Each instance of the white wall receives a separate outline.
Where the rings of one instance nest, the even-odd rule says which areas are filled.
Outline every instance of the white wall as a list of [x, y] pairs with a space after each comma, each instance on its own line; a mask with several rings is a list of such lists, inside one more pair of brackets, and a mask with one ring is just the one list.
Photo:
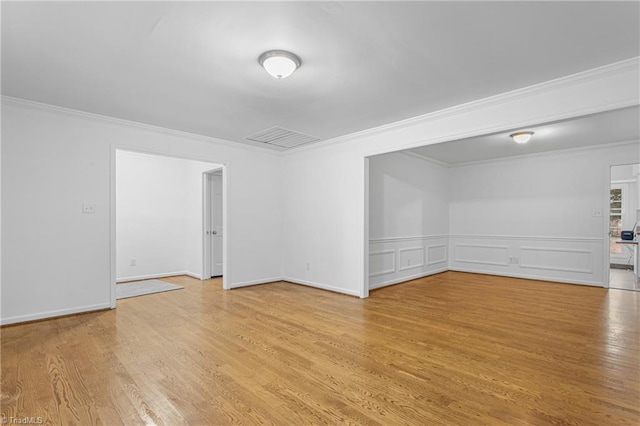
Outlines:
[[[111, 169], [117, 148], [164, 154], [227, 165], [228, 218], [227, 237], [228, 243], [227, 280], [231, 287], [269, 281], [281, 278], [281, 159], [276, 152], [171, 131], [47, 107], [3, 98], [2, 119], [2, 324], [109, 307], [111, 302], [110, 285], [116, 274], [110, 267], [111, 220]], [[82, 202], [96, 204], [96, 213], [82, 214]]]
[[608, 253], [605, 230], [608, 219], [606, 205], [608, 198], [609, 167], [613, 164], [620, 164], [637, 155], [638, 141], [627, 144], [581, 150], [563, 151], [455, 167], [451, 169], [450, 239], [449, 269], [595, 285], [605, 285], [607, 272], [604, 266]]
[[[284, 255], [283, 274], [289, 280], [367, 297], [368, 293], [368, 247], [369, 241], [365, 210], [366, 200], [365, 157], [441, 142], [512, 129], [640, 104], [639, 69], [638, 59], [618, 64], [468, 104], [342, 138], [292, 150], [284, 155]], [[633, 158], [640, 158], [637, 151]], [[603, 226], [601, 237], [606, 233]]]
[[[154, 277], [185, 274], [200, 278], [202, 271], [203, 172], [221, 167], [217, 164], [118, 150], [116, 154], [116, 276], [119, 282]], [[136, 266], [131, 266], [131, 259], [136, 259]]]
[[393, 153], [369, 158], [369, 234], [370, 238], [369, 253], [369, 288], [376, 288], [441, 271], [447, 269], [447, 252], [449, 224], [449, 179], [447, 167], [402, 153]]

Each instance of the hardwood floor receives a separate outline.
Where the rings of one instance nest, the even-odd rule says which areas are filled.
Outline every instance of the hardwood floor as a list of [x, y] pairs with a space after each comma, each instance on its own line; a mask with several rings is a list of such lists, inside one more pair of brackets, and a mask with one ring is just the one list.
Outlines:
[[1, 412], [4, 418], [40, 417], [49, 424], [163, 424], [167, 425], [268, 424], [286, 425], [319, 424], [442, 425], [515, 424], [640, 425], [640, 293], [450, 272], [374, 291], [367, 301], [283, 282], [223, 292], [219, 279], [202, 282], [184, 276], [167, 280], [186, 289], [118, 301], [118, 309], [1, 328], [2, 388]]

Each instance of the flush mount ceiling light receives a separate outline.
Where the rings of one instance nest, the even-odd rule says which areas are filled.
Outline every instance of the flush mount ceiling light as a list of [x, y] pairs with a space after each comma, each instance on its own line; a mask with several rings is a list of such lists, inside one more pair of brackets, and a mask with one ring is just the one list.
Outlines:
[[278, 79], [282, 79], [291, 75], [295, 70], [301, 66], [301, 61], [299, 57], [291, 52], [280, 50], [272, 50], [263, 53], [257, 60], [260, 64], [269, 74]]
[[525, 144], [530, 140], [534, 133], [535, 132], [529, 131], [521, 131], [511, 134], [510, 137], [518, 144]]

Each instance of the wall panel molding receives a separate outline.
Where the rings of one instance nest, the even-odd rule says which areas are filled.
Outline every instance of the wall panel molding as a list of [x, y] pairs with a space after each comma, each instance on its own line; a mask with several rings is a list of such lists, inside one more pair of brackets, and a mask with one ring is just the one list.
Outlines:
[[[480, 264], [498, 266], [509, 266], [509, 246], [503, 245], [464, 244], [456, 243], [454, 246], [454, 260], [457, 262]], [[489, 255], [489, 251], [493, 251], [493, 254]], [[504, 256], [504, 260], [500, 260], [503, 254]], [[503, 253], [498, 253], [498, 251], [503, 251]], [[461, 256], [463, 254], [466, 256]]]
[[[453, 234], [449, 235], [430, 235], [383, 238], [370, 240], [370, 256], [385, 255], [393, 257], [393, 269], [387, 268], [383, 271], [372, 268], [370, 289], [395, 284], [431, 274], [435, 269], [439, 272], [450, 270], [562, 282], [567, 283], [600, 286], [604, 285], [601, 268], [592, 261], [598, 257], [603, 242], [603, 238], [499, 235], [480, 235]], [[409, 266], [405, 265], [406, 255], [417, 252], [424, 254], [424, 263], [418, 262]], [[387, 265], [392, 261], [388, 259]]]
[[[448, 244], [439, 244], [437, 245], [430, 245], [426, 246], [426, 250], [427, 264], [428, 266], [441, 263], [446, 263], [448, 260]], [[432, 249], [436, 249], [438, 248], [443, 248], [444, 250], [442, 254], [444, 255], [440, 258], [436, 258], [432, 259], [431, 253]]]
[[[388, 250], [384, 250], [376, 252], [369, 252], [369, 266], [374, 265], [374, 262], [372, 262], [372, 258], [376, 256], [390, 256], [392, 267], [373, 272], [370, 271], [369, 277], [372, 277], [390, 274], [396, 272], [396, 253], [395, 249], [390, 249]], [[384, 265], [384, 260], [380, 262]]]
[[507, 235], [498, 235], [484, 234], [480, 235], [472, 234], [450, 234], [449, 238], [472, 239], [508, 240], [544, 241], [556, 241], [577, 242], [600, 243], [604, 242], [602, 238], [584, 237], [575, 237], [553, 236], [529, 236]]
[[[400, 266], [399, 271], [403, 271], [423, 267], [425, 264], [425, 250], [423, 246], [417, 246], [419, 247], [398, 248], [398, 257]], [[403, 253], [412, 253], [413, 251], [414, 256], [407, 255], [406, 257], [403, 257]], [[412, 260], [417, 260], [415, 259], [419, 258], [419, 262], [411, 263]], [[406, 266], [404, 264], [405, 258], [408, 261]], [[415, 255], [419, 253], [419, 255]]]
[[[402, 282], [437, 273], [446, 271], [448, 267], [447, 259], [448, 253], [448, 235], [420, 235], [418, 236], [394, 237], [370, 240], [369, 265], [369, 289], [373, 289]], [[433, 262], [427, 263], [430, 249]]]
[[[520, 267], [526, 268], [582, 273], [593, 274], [593, 250], [566, 248], [532, 247], [521, 246], [520, 249], [521, 254], [520, 259]], [[567, 265], [578, 262], [587, 266], [579, 267], [561, 266], [550, 264], [552, 261], [558, 259], [560, 253], [566, 253], [583, 256], [564, 256], [562, 260]], [[525, 255], [527, 252], [540, 253], [537, 259], [529, 259], [530, 263], [525, 263]], [[548, 264], [535, 263], [536, 260], [540, 261], [544, 261], [543, 257], [544, 253], [551, 253], [553, 258], [547, 258]], [[528, 256], [535, 257], [534, 253]], [[584, 259], [577, 259], [581, 257]]]
[[449, 236], [446, 234], [435, 234], [431, 235], [422, 235], [412, 236], [394, 237], [390, 237], [370, 239], [369, 242], [370, 244], [389, 243], [397, 242], [414, 241], [418, 241], [434, 239], [448, 238]]

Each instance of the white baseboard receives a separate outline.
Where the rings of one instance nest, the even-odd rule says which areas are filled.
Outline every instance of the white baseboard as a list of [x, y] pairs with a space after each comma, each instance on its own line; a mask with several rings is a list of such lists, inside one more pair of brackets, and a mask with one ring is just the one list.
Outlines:
[[435, 270], [412, 275], [410, 276], [400, 278], [385, 282], [372, 285], [369, 286], [369, 289], [372, 290], [400, 283], [432, 275], [437, 274], [450, 270], [446, 267]]
[[463, 272], [487, 275], [511, 277], [512, 278], [518, 278], [542, 281], [563, 283], [593, 286], [598, 287], [604, 287], [604, 284], [600, 282], [587, 281], [581, 280], [575, 280], [559, 278], [547, 278], [534, 275], [521, 274], [515, 273], [487, 271], [465, 268], [451, 267], [447, 270], [458, 272]]
[[282, 281], [282, 277], [274, 277], [272, 278], [262, 279], [230, 284], [228, 288], [232, 289], [250, 286], [265, 284], [281, 281]]
[[175, 271], [177, 272], [172, 272], [134, 276], [118, 278], [116, 279], [116, 283], [119, 283], [133, 281], [137, 281], [149, 279], [153, 279], [170, 277], [184, 275], [188, 275], [198, 279], [200, 279], [200, 275], [196, 275], [186, 271]]
[[331, 291], [337, 293], [345, 294], [353, 296], [360, 297], [360, 292], [352, 290], [347, 290], [340, 288], [322, 284], [309, 281], [296, 279], [288, 277], [284, 277], [280, 280], [291, 282], [291, 283], [303, 285], [321, 289]]
[[0, 325], [4, 325], [13, 324], [44, 319], [48, 319], [62, 316], [95, 311], [107, 309], [111, 309], [110, 302], [105, 303], [72, 308], [36, 313], [5, 318], [0, 319]]
[[184, 275], [186, 275], [199, 280], [202, 280], [202, 278], [200, 274], [198, 274], [190, 272], [184, 272]]

